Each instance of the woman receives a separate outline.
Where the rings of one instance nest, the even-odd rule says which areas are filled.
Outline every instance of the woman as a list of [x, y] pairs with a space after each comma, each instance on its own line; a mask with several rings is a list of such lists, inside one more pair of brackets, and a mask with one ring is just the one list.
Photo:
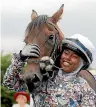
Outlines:
[[[54, 62], [48, 57], [43, 57], [41, 60], [40, 66], [42, 75], [43, 75], [44, 82], [40, 84], [39, 89], [36, 90], [36, 89], [32, 92], [35, 104], [36, 107], [76, 107], [95, 107], [96, 101], [96, 96], [95, 92], [89, 85], [86, 80], [85, 80], [79, 76], [78, 77], [78, 72], [83, 69], [87, 69], [90, 65], [92, 62], [92, 53], [91, 51], [94, 46], [92, 44], [87, 38], [81, 35], [75, 36], [77, 35], [75, 35], [70, 38], [67, 38], [62, 41], [62, 44], [59, 50], [58, 51], [57, 57], [55, 62], [55, 66], [54, 67]], [[49, 64], [50, 62], [50, 66]]]
[[[93, 54], [91, 50], [94, 47], [90, 41], [85, 37], [81, 35], [77, 36], [75, 36], [68, 39], [63, 40], [59, 50], [57, 48], [57, 52], [55, 64], [54, 66], [54, 61], [48, 57], [43, 57], [40, 62], [41, 75], [43, 76], [43, 80], [41, 82], [37, 77], [36, 79], [40, 82], [38, 87], [37, 86], [30, 89], [28, 90], [31, 90], [32, 96], [34, 100], [34, 105], [37, 107], [95, 107], [96, 96], [94, 91], [88, 84], [85, 80], [77, 75], [78, 74], [80, 70], [88, 68], [92, 62], [92, 54]], [[24, 88], [24, 83], [20, 82], [20, 78], [16, 78], [19, 77], [15, 75], [19, 74], [22, 71], [24, 66], [24, 62], [22, 62], [20, 55], [14, 55], [14, 61], [8, 68], [4, 78], [4, 85], [8, 87], [9, 89], [13, 89], [17, 91], [19, 90], [23, 90]], [[27, 46], [22, 50], [21, 54], [22, 54], [29, 57], [28, 54], [29, 53], [32, 55], [34, 54], [29, 52], [32, 52], [31, 51], [32, 46]], [[33, 79], [29, 86], [31, 86], [33, 81], [34, 86], [36, 84], [36, 80], [34, 85]], [[34, 50], [34, 45], [33, 48], [34, 51], [39, 50], [36, 46], [36, 50]], [[87, 40], [87, 44], [86, 46], [86, 42]]]

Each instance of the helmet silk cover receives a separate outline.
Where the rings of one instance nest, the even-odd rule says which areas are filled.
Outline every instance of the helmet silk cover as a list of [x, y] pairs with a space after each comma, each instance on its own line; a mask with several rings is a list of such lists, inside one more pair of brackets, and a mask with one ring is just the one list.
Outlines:
[[[85, 50], [85, 54], [88, 60], [89, 66], [89, 68], [96, 69], [96, 49], [90, 40], [86, 37], [80, 34], [76, 34], [74, 35], [73, 35], [69, 38], [74, 39], [75, 39], [79, 40], [82, 45], [86, 47], [84, 48], [86, 48], [91, 52], [88, 52], [92, 54], [92, 56], [89, 55], [91, 54], [87, 54]], [[82, 49], [82, 46], [81, 47]]]

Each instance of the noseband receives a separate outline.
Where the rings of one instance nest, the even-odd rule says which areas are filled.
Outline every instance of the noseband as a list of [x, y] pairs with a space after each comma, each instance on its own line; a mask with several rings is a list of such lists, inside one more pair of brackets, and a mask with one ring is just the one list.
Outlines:
[[[48, 24], [52, 25], [55, 29], [56, 30], [56, 34], [53, 36], [55, 37], [54, 40], [54, 45], [52, 51], [50, 55], [50, 56], [54, 61], [56, 59], [55, 54], [55, 53], [60, 41], [59, 40], [59, 33], [55, 25], [55, 24], [50, 21], [47, 21], [47, 25]], [[27, 60], [27, 63], [36, 63], [37, 64], [41, 61], [38, 59], [33, 59], [30, 61]], [[47, 38], [44, 44], [44, 45], [48, 43], [49, 38]], [[29, 57], [29, 59], [30, 59], [30, 58]]]

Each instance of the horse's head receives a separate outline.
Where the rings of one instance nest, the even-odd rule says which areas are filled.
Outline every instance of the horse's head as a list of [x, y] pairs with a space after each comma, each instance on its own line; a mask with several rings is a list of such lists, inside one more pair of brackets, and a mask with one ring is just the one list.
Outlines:
[[[53, 17], [49, 17], [46, 15], [42, 15], [38, 16], [36, 12], [33, 9], [31, 17], [32, 21], [28, 24], [28, 26], [26, 30], [26, 35], [24, 40], [26, 44], [37, 44], [40, 48], [40, 59], [43, 56], [49, 56], [53, 57], [54, 50], [55, 50], [60, 41], [62, 37], [62, 36], [59, 30], [58, 31], [57, 23], [61, 17], [62, 13], [63, 13], [63, 9], [64, 5], [62, 5], [58, 11], [51, 16]], [[39, 68], [35, 65], [39, 65], [33, 62], [32, 64], [32, 60], [38, 60], [36, 59], [28, 59], [27, 68], [26, 66], [26, 71], [37, 71], [37, 68]]]
[[26, 33], [25, 40], [24, 40], [26, 44], [37, 44], [40, 48], [40, 54], [41, 58], [43, 56], [50, 56], [51, 53], [53, 49], [55, 43], [56, 35], [58, 35], [58, 30], [56, 25], [61, 16], [63, 12], [63, 4], [60, 9], [51, 17], [49, 17], [46, 15], [42, 15], [38, 16], [36, 12], [33, 10], [31, 17], [32, 21], [28, 24], [28, 26], [26, 30]]

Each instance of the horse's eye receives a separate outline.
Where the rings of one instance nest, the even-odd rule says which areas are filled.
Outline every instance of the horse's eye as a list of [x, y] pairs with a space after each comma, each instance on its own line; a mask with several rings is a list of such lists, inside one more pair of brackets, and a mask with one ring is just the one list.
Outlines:
[[50, 35], [49, 38], [51, 40], [55, 39], [54, 38], [54, 35]]

